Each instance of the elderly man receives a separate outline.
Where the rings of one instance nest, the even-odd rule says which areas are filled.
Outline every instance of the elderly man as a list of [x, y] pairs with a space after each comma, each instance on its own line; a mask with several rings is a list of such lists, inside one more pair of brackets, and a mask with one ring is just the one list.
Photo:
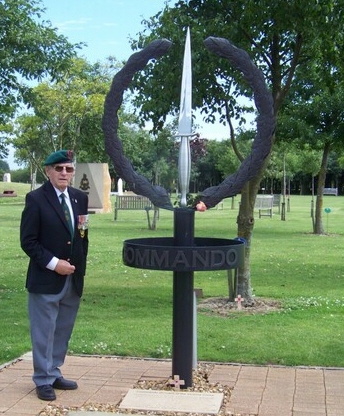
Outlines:
[[27, 194], [21, 221], [21, 246], [30, 259], [27, 275], [26, 285], [28, 292], [28, 307], [31, 331], [34, 373], [33, 380], [36, 385], [37, 396], [41, 399], [50, 401], [56, 399], [55, 389], [73, 390], [77, 388], [77, 382], [63, 378], [59, 367], [63, 364], [76, 317], [83, 289], [88, 243], [87, 223], [88, 199], [86, 194], [69, 186], [74, 171], [72, 151], [61, 150], [51, 154], [45, 162], [45, 171], [49, 180], [39, 188]]

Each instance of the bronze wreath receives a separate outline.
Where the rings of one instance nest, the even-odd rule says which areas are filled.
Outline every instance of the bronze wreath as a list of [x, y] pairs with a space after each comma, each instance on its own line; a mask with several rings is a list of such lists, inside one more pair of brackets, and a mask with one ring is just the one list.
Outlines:
[[[263, 165], [264, 161], [270, 152], [276, 123], [273, 111], [273, 99], [265, 84], [263, 74], [253, 63], [246, 52], [230, 44], [227, 39], [210, 37], [205, 40], [205, 44], [208, 49], [220, 56], [228, 59], [232, 65], [241, 71], [254, 93], [255, 104], [259, 114], [257, 121], [257, 132], [252, 147], [250, 155], [244, 160], [236, 173], [227, 177], [221, 184], [208, 188], [201, 192], [201, 198], [208, 208], [213, 207], [223, 199], [235, 195], [240, 192], [246, 182], [255, 177]], [[144, 177], [136, 173], [128, 159], [124, 156], [122, 144], [117, 135], [118, 123], [118, 111], [122, 102], [124, 90], [128, 87], [135, 73], [143, 69], [150, 59], [159, 57], [165, 54], [171, 46], [171, 42], [164, 39], [154, 41], [141, 51], [132, 55], [125, 66], [115, 75], [109, 92], [105, 100], [102, 126], [105, 138], [105, 144], [106, 150], [113, 162], [118, 175], [128, 183], [130, 189], [138, 194], [148, 197], [155, 206], [172, 210], [172, 205], [166, 190], [159, 186], [153, 185]]]

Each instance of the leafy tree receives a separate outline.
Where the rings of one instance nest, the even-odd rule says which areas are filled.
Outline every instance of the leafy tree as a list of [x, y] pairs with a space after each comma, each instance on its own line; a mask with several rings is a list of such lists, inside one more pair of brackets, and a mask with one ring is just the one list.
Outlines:
[[25, 80], [42, 79], [46, 74], [56, 79], [70, 67], [71, 59], [81, 45], [73, 45], [68, 42], [66, 37], [57, 34], [57, 29], [52, 28], [50, 22], [40, 20], [44, 10], [39, 0], [0, 0], [0, 25], [1, 29], [0, 36], [1, 49], [0, 60], [0, 124], [7, 118], [13, 116], [16, 108], [26, 94], [27, 88], [24, 83]]
[[9, 171], [10, 169], [8, 163], [4, 160], [0, 160], [0, 169], [5, 172], [5, 171]]
[[16, 161], [20, 164], [26, 164], [30, 172], [31, 189], [35, 189], [37, 173], [39, 172], [45, 178], [45, 173], [43, 169], [43, 163], [47, 156], [49, 151], [49, 146], [46, 144], [49, 143], [49, 137], [45, 128], [45, 126], [41, 119], [37, 116], [23, 114], [17, 118], [13, 136], [10, 143], [16, 148], [15, 155]]
[[92, 143], [91, 153], [93, 157], [98, 150], [98, 161], [101, 157], [106, 158], [103, 146], [97, 147], [97, 143], [103, 143], [103, 136], [100, 129], [103, 106], [109, 80], [107, 76], [103, 76], [101, 67], [97, 64], [91, 65], [82, 59], [75, 59], [69, 72], [61, 80], [50, 83], [46, 82], [40, 84], [36, 87], [32, 88], [27, 96], [30, 102], [34, 115], [23, 115], [18, 117], [15, 124], [14, 137], [11, 142], [17, 150], [15, 155], [19, 161], [28, 163], [32, 170], [33, 179], [48, 154], [62, 148], [68, 148], [78, 153], [79, 149], [84, 149], [83, 154], [84, 159], [87, 158], [87, 145]]
[[[195, 138], [190, 140], [190, 144], [191, 160], [194, 162], [191, 166], [190, 185], [190, 192], [193, 183], [194, 188], [193, 192], [197, 194], [200, 188], [200, 183], [204, 178], [201, 177], [201, 173], [198, 167], [207, 155], [208, 140], [201, 138], [198, 136]], [[178, 143], [176, 143], [176, 147], [180, 147]], [[176, 171], [178, 171], [178, 167], [176, 165]]]
[[344, 172], [341, 161], [341, 158], [343, 154], [343, 149], [331, 151], [328, 162], [326, 181], [326, 187], [337, 188], [339, 195], [343, 195]]
[[[283, 142], [280, 141], [276, 142], [268, 164], [264, 173], [264, 177], [266, 181], [265, 187], [271, 194], [276, 193], [276, 187], [275, 182], [280, 181], [281, 185], [277, 185], [277, 189], [280, 189], [283, 194], [283, 182], [284, 170], [286, 178], [291, 180], [299, 173], [311, 173], [318, 170], [318, 165], [315, 165], [315, 161], [318, 162], [319, 158], [313, 158], [316, 152], [310, 151], [306, 148], [301, 147], [294, 142]], [[282, 133], [279, 128], [279, 137]], [[270, 180], [269, 184], [266, 183]]]
[[[218, 112], [221, 116], [220, 122], [227, 123], [231, 129], [231, 120], [234, 116], [241, 117], [241, 111], [236, 102], [238, 94], [251, 95], [241, 76], [229, 66], [228, 62], [211, 56], [204, 48], [203, 41], [208, 36], [223, 37], [247, 51], [264, 73], [273, 95], [275, 115], [277, 115], [292, 84], [296, 69], [301, 60], [311, 62], [314, 56], [325, 52], [331, 54], [335, 49], [335, 45], [340, 43], [343, 30], [342, 8], [344, 4], [343, 0], [324, 1], [314, 0], [299, 1], [239, 0], [181, 0], [172, 8], [166, 6], [164, 10], [145, 22], [146, 28], [132, 44], [134, 48], [141, 48], [153, 39], [165, 37], [173, 41], [174, 47], [167, 57], [151, 63], [137, 78], [135, 87], [138, 92], [136, 103], [140, 106], [143, 119], [152, 119], [156, 129], [160, 127], [168, 112], [177, 112], [179, 104], [179, 86], [181, 75], [181, 61], [184, 40], [182, 34], [189, 25], [191, 29], [193, 56], [193, 102], [195, 107], [200, 108], [209, 120], [213, 119]], [[248, 183], [242, 191], [242, 201], [238, 218], [238, 235], [245, 238], [247, 242], [245, 265], [239, 272], [238, 292], [248, 300], [252, 299], [250, 281], [250, 253], [254, 221], [253, 208], [264, 168], [259, 176]]]
[[171, 192], [176, 188], [176, 181], [178, 177], [178, 151], [179, 149], [177, 145], [175, 136], [176, 132], [173, 125], [170, 124], [153, 136], [153, 146], [154, 148], [153, 153], [155, 156], [156, 163], [154, 184], [163, 186], [164, 187]]
[[8, 163], [5, 161], [0, 159], [0, 180], [2, 180], [2, 178], [3, 174], [10, 171], [10, 169]]
[[[301, 71], [301, 76], [308, 80], [306, 89], [303, 82], [296, 83], [292, 92], [290, 101], [286, 111], [286, 116], [289, 117], [289, 125], [294, 124], [297, 135], [297, 139], [301, 146], [309, 145], [313, 148], [322, 152], [322, 159], [317, 171], [318, 180], [316, 206], [314, 228], [314, 234], [324, 234], [323, 219], [323, 190], [325, 186], [327, 168], [331, 151], [341, 151], [344, 143], [344, 112], [342, 104], [344, 97], [344, 80], [339, 69], [338, 60], [333, 60], [324, 68], [319, 66], [320, 62], [305, 71]], [[321, 79], [318, 74], [322, 74]], [[333, 86], [334, 79], [336, 82]]]
[[21, 169], [17, 169], [11, 172], [11, 178], [12, 182], [25, 183], [30, 183], [31, 179], [30, 170], [29, 168], [19, 168]]
[[[215, 140], [207, 140], [204, 144], [204, 149], [198, 159], [198, 162], [192, 164], [192, 168], [195, 172], [194, 176], [195, 184], [195, 192], [197, 192], [201, 189], [212, 186], [220, 182], [224, 177], [219, 166], [218, 166], [221, 155], [225, 152], [225, 147], [224, 142], [219, 142]], [[194, 160], [194, 156], [192, 156], [192, 161]]]
[[340, 178], [343, 174], [343, 169], [340, 164], [340, 156], [341, 150], [339, 150], [337, 154], [337, 151], [332, 151], [329, 156], [328, 162], [327, 173], [327, 178], [329, 175], [329, 179], [328, 186], [331, 187], [339, 187], [339, 182]]
[[[314, 177], [318, 174], [321, 161], [322, 152], [311, 140], [309, 141], [305, 140], [304, 133], [308, 137], [313, 138], [312, 129], [304, 123], [302, 119], [291, 115], [293, 88], [283, 110], [279, 116], [278, 121], [278, 135], [275, 147], [277, 146], [277, 154], [278, 153], [287, 153], [288, 166], [290, 166], [290, 174], [295, 177], [300, 177], [302, 183], [302, 179], [309, 176], [313, 177], [312, 182], [314, 182]], [[301, 194], [303, 194], [303, 187], [301, 182]], [[314, 190], [312, 185], [312, 194], [314, 197]], [[302, 90], [303, 85], [299, 86]], [[296, 111], [293, 115], [297, 115]], [[283, 151], [278, 150], [278, 149], [283, 149]], [[298, 83], [295, 81], [294, 85]]]
[[7, 147], [9, 139], [10, 136], [13, 131], [13, 126], [9, 123], [1, 124], [0, 122], [0, 157], [7, 157], [8, 155], [8, 151]]
[[344, 155], [342, 154], [340, 154], [337, 160], [338, 160], [338, 163], [342, 170], [343, 168], [344, 170]]
[[[26, 183], [30, 183], [32, 175], [32, 171], [31, 173], [29, 166], [24, 168], [17, 169], [11, 171], [11, 178], [12, 182]], [[41, 184], [44, 180], [45, 176], [44, 176], [38, 172], [37, 175], [37, 182]]]
[[73, 66], [67, 75], [59, 81], [52, 84], [46, 82], [40, 84], [32, 90], [31, 98], [31, 103], [36, 115], [45, 122], [46, 128], [49, 133], [51, 144], [55, 150], [59, 148], [67, 147], [73, 150], [77, 150], [80, 145], [81, 130], [83, 122], [88, 115], [101, 114], [103, 110], [103, 106], [106, 92], [108, 87], [108, 79], [104, 79], [98, 71], [98, 66], [95, 68], [84, 60], [79, 58], [74, 60]]

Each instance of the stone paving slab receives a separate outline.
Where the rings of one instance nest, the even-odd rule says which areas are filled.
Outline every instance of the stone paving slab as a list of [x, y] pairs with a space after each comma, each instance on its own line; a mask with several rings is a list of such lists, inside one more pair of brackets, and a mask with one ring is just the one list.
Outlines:
[[125, 397], [119, 407], [121, 409], [128, 409], [154, 411], [171, 412], [195, 413], [218, 414], [223, 400], [223, 393], [212, 393], [184, 392], [158, 391], [138, 389], [130, 389]]
[[[212, 383], [220, 382], [233, 388], [231, 397], [225, 409], [244, 416], [344, 416], [344, 369], [322, 368], [256, 366], [233, 364], [215, 364], [209, 378]], [[78, 406], [97, 403], [119, 405], [126, 394], [140, 380], [161, 380], [171, 376], [171, 360], [138, 359], [115, 357], [106, 357], [68, 356], [62, 370], [64, 375], [78, 381], [79, 389], [72, 391], [64, 391], [56, 390], [57, 400], [50, 403], [51, 405]], [[38, 399], [31, 379], [32, 373], [32, 355], [27, 354], [12, 363], [0, 366], [0, 416], [37, 416], [49, 403]], [[96, 416], [97, 412], [93, 411], [87, 415]], [[100, 416], [108, 416], [103, 411]], [[84, 416], [80, 413], [74, 416]]]

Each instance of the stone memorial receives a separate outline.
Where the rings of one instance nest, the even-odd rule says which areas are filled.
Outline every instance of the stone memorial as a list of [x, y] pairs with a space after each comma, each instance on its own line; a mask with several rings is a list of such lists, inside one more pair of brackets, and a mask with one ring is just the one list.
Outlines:
[[120, 177], [117, 184], [118, 188], [117, 194], [120, 196], [124, 195], [123, 194], [123, 181]]
[[4, 173], [3, 178], [3, 182], [5, 182], [10, 183], [11, 181], [11, 174], [9, 173]]
[[89, 212], [94, 213], [108, 213], [112, 211], [110, 195], [111, 187], [111, 181], [107, 163], [77, 163], [75, 173], [74, 184], [75, 188], [79, 189], [87, 194], [89, 198]]

